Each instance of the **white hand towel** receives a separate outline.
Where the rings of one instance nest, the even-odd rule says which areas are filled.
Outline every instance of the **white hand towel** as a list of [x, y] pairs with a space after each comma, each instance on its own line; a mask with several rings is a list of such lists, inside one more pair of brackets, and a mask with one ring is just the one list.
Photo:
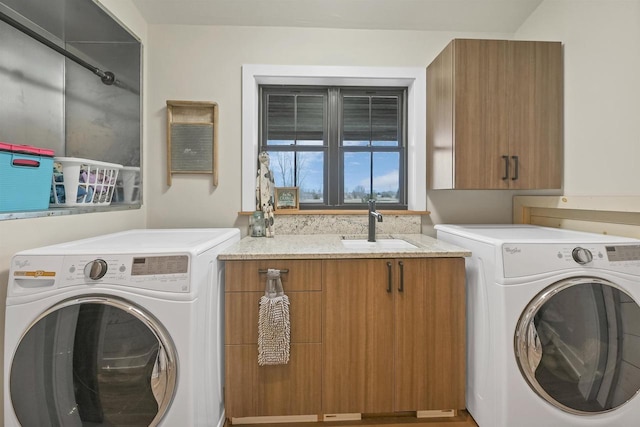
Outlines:
[[290, 333], [289, 302], [288, 298], [284, 293], [279, 270], [269, 269], [267, 275], [265, 294], [260, 300], [258, 335], [258, 364], [261, 366], [287, 364], [290, 357]]

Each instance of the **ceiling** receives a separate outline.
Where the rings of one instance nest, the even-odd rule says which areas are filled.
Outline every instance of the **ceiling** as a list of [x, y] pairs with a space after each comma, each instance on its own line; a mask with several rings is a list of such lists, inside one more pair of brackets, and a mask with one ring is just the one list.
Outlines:
[[484, 32], [514, 33], [543, 0], [132, 0], [135, 5], [149, 24], [218, 25], [249, 26], [306, 27], [360, 29]]

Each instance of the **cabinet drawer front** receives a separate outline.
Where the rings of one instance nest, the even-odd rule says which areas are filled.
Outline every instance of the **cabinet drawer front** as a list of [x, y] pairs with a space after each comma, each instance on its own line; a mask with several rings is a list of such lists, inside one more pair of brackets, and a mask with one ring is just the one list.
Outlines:
[[[260, 298], [265, 294], [261, 292], [225, 292], [225, 330], [226, 344], [256, 344], [258, 336], [258, 319]], [[321, 342], [321, 325], [322, 295], [320, 291], [308, 292], [295, 292], [288, 292], [291, 330], [291, 343], [300, 343]]]
[[287, 365], [257, 366], [257, 345], [225, 345], [226, 356], [225, 401], [227, 417], [240, 417], [317, 414], [321, 412], [321, 344], [292, 344], [290, 361]]
[[266, 270], [270, 268], [288, 271], [281, 273], [281, 279], [285, 293], [292, 291], [317, 290], [321, 290], [322, 286], [322, 262], [317, 260], [257, 260], [255, 261], [226, 261], [226, 279], [225, 288], [227, 292], [244, 291], [259, 291], [264, 292], [266, 281]]

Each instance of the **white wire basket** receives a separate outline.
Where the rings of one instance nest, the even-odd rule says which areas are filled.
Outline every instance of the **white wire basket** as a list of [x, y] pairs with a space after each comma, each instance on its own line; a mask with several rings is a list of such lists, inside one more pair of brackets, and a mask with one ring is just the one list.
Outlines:
[[132, 204], [138, 203], [140, 200], [140, 167], [124, 166], [119, 172], [117, 180], [115, 193], [113, 197], [113, 203]]
[[75, 206], [110, 205], [114, 194], [118, 175], [123, 165], [79, 158], [65, 157], [54, 157], [54, 163], [50, 201], [50, 206]]

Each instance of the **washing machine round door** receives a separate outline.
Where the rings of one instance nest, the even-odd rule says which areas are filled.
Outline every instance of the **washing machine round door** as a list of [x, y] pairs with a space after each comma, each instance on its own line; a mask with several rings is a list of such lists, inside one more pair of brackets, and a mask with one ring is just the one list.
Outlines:
[[640, 308], [633, 298], [612, 282], [591, 277], [580, 277], [560, 281], [547, 288], [535, 297], [526, 308], [517, 324], [515, 336], [515, 352], [518, 365], [527, 382], [538, 395], [554, 406], [573, 414], [593, 414], [611, 411], [624, 404], [634, 397], [640, 389], [640, 355], [637, 351], [640, 340]]
[[63, 301], [42, 314], [23, 335], [11, 362], [9, 385], [11, 401], [18, 421], [24, 427], [67, 426], [155, 426], [160, 422], [173, 397], [176, 384], [176, 352], [167, 332], [151, 315], [128, 301], [110, 296], [90, 296]]

